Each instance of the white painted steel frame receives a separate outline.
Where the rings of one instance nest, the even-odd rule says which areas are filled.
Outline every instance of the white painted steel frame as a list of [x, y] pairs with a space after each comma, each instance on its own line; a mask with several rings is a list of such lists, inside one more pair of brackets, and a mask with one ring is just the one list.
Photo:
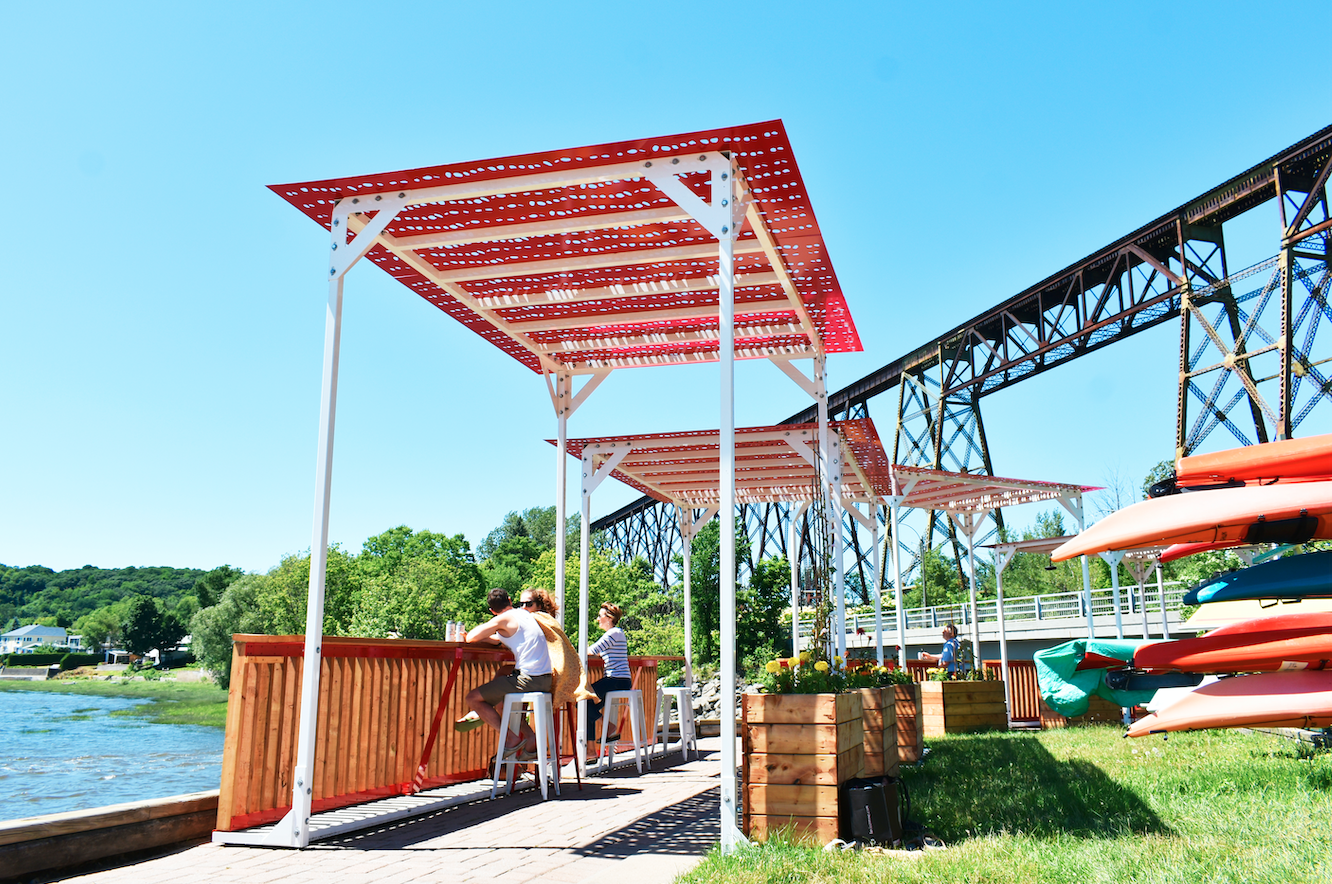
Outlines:
[[1124, 639], [1124, 631], [1118, 570], [1119, 563], [1124, 559], [1124, 551], [1115, 550], [1100, 552], [1100, 557], [1110, 566], [1112, 589], [1112, 600], [1116, 629], [1116, 638], [1120, 640]]
[[[810, 338], [810, 348], [787, 350], [784, 357], [820, 357], [820, 395], [826, 404], [821, 375], [822, 344], [736, 164], [714, 151], [703, 155], [672, 158], [671, 174], [645, 171], [651, 162], [614, 163], [573, 174], [558, 172], [347, 197], [334, 205], [316, 476], [315, 511], [292, 810], [269, 833], [236, 833], [233, 841], [302, 848], [308, 845], [328, 540], [328, 528], [344, 276], [377, 243], [536, 356], [547, 379], [557, 420], [557, 552], [556, 591], [563, 610], [567, 479], [565, 457], [568, 418], [610, 371], [610, 366], [562, 364], [524, 334], [543, 324], [505, 322], [493, 312], [503, 304], [473, 296], [458, 285], [467, 272], [440, 271], [414, 253], [417, 249], [464, 241], [486, 241], [484, 232], [443, 233], [417, 237], [393, 237], [385, 230], [404, 206], [625, 179], [648, 178], [718, 239], [719, 340], [722, 482], [719, 511], [733, 514], [736, 494], [734, 468], [735, 253], [738, 228], [747, 216], [758, 238], [757, 248], [747, 243], [742, 252], [763, 251], [787, 298], [782, 309], [793, 309]], [[722, 520], [721, 612], [723, 684], [734, 685], [735, 651], [734, 518]], [[721, 828], [724, 851], [746, 841], [735, 825], [737, 801], [734, 715], [723, 715]], [[704, 203], [673, 176], [690, 171], [711, 171], [711, 204]], [[561, 222], [570, 231], [624, 225], [624, 216]], [[586, 653], [586, 564], [580, 568], [580, 652]], [[556, 269], [554, 262], [506, 264], [508, 275]], [[620, 256], [618, 260], [677, 260], [679, 255], [658, 253]], [[586, 562], [589, 488], [584, 493], [582, 552]], [[681, 290], [712, 288], [712, 280], [678, 280]], [[594, 375], [575, 397], [572, 388], [572, 374]], [[744, 284], [769, 284], [768, 274], [748, 274]], [[565, 269], [594, 262], [614, 259], [584, 258], [564, 262]], [[579, 715], [579, 745], [585, 749], [585, 716]], [[514, 229], [493, 230], [493, 239], [513, 238]], [[661, 364], [668, 360], [644, 357], [633, 364]], [[746, 313], [764, 312], [762, 306], [746, 305]], [[612, 287], [605, 291], [607, 298], [622, 295]]]

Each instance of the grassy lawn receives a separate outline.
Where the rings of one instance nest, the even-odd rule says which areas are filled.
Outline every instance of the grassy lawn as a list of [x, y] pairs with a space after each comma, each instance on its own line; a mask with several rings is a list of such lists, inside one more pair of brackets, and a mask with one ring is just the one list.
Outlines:
[[911, 816], [945, 841], [948, 849], [881, 857], [854, 852], [834, 853], [774, 841], [723, 857], [715, 851], [682, 882], [950, 882], [1018, 884], [1022, 882], [1187, 882], [1286, 883], [1332, 881], [1332, 753], [1303, 751], [1295, 743], [1270, 735], [1215, 731], [1126, 740], [1119, 728], [1106, 726], [1019, 734], [972, 735], [931, 740], [932, 753], [921, 768], [903, 769], [913, 804]]
[[0, 691], [48, 691], [66, 694], [151, 700], [128, 709], [114, 711], [110, 714], [144, 718], [157, 723], [202, 725], [221, 728], [225, 726], [227, 693], [212, 682], [135, 681], [109, 681], [90, 679], [62, 679], [46, 681], [0, 681]]

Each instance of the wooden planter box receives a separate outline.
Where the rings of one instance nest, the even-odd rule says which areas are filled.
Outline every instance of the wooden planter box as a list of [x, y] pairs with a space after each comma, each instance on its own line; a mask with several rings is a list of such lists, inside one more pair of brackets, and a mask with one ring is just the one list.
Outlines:
[[895, 710], [898, 756], [900, 762], [915, 763], [921, 759], [923, 752], [924, 721], [921, 712], [921, 692], [919, 683], [895, 685], [893, 689], [895, 696]]
[[1008, 725], [1005, 701], [1005, 683], [997, 681], [927, 681], [920, 684], [921, 692], [924, 736], [929, 737], [994, 729], [1006, 730]]
[[861, 696], [857, 693], [840, 694], [782, 695], [745, 694], [742, 698], [743, 746], [743, 830], [750, 839], [765, 840], [771, 832], [786, 827], [824, 843], [838, 837], [838, 786], [862, 773], [864, 749]]
[[857, 690], [861, 698], [862, 710], [862, 727], [864, 735], [864, 761], [861, 776], [898, 776], [899, 768], [896, 733], [895, 691], [890, 687]]

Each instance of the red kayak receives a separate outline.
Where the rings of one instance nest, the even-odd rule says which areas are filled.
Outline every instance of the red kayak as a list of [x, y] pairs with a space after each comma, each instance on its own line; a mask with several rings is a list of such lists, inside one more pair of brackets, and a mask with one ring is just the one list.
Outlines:
[[1313, 538], [1332, 539], [1332, 481], [1242, 487], [1177, 494], [1145, 500], [1114, 513], [1052, 551], [1051, 558], [1056, 563], [1079, 555], [1178, 543], [1267, 542], [1304, 542]]
[[1223, 727], [1323, 727], [1332, 724], [1332, 671], [1306, 671], [1274, 672], [1225, 678], [1192, 691], [1177, 702], [1134, 723], [1127, 733], [1131, 738], [1155, 733]]
[[1159, 554], [1158, 559], [1161, 564], [1165, 564], [1180, 559], [1205, 552], [1223, 549], [1231, 549], [1237, 546], [1246, 545], [1242, 539], [1237, 541], [1225, 541], [1217, 543], [1181, 543], [1172, 545]]
[[1201, 637], [1152, 643], [1138, 648], [1133, 655], [1132, 666], [1142, 670], [1221, 674], [1225, 673], [1294, 670], [1323, 670], [1332, 662], [1332, 612], [1310, 612], [1277, 615], [1239, 622], [1210, 631]]

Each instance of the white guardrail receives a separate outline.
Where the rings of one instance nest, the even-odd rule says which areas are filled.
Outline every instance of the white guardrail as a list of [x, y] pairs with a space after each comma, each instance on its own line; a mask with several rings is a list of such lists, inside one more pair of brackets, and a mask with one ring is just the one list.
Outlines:
[[[1040, 596], [1004, 598], [1005, 624], [1037, 625], [1040, 621], [1064, 621], [1086, 617], [1084, 592], [1074, 591]], [[936, 629], [951, 621], [960, 628], [971, 623], [970, 605], [965, 603], [906, 609], [906, 629]], [[1159, 618], [1160, 592], [1155, 586], [1141, 588], [1132, 585], [1119, 587], [1121, 614], [1127, 628], [1140, 621], [1144, 604], [1150, 617]], [[1115, 608], [1112, 588], [1091, 590], [1092, 613], [1094, 617], [1113, 616]], [[1184, 583], [1172, 582], [1165, 585], [1165, 605], [1168, 614], [1178, 614], [1187, 587]], [[874, 612], [847, 614], [847, 633], [854, 634], [860, 629], [872, 634], [875, 624]], [[996, 599], [978, 600], [977, 610], [980, 623], [998, 623]], [[884, 630], [895, 629], [896, 608], [884, 607], [883, 614]], [[802, 616], [798, 636], [807, 640], [812, 630], [812, 620]]]

